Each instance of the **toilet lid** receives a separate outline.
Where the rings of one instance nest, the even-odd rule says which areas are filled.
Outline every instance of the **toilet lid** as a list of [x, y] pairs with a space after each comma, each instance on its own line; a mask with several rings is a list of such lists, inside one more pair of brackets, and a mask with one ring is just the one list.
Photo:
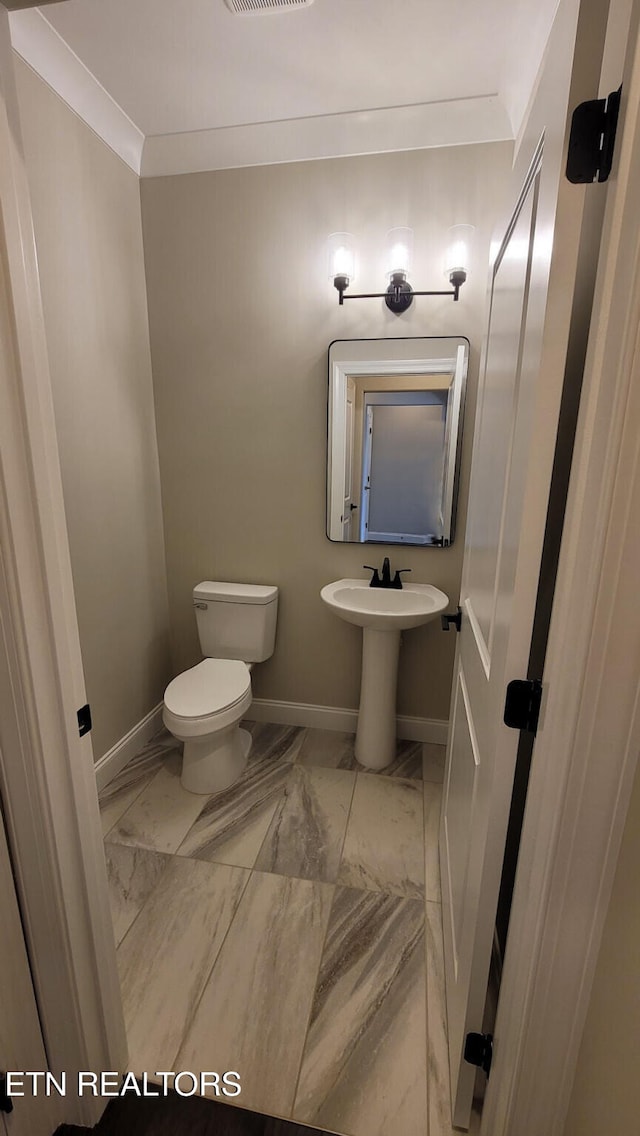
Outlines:
[[165, 692], [164, 703], [168, 710], [176, 716], [187, 718], [205, 717], [229, 708], [246, 696], [251, 686], [250, 673], [245, 663], [237, 660], [227, 660], [207, 658], [192, 668], [184, 672], [171, 681]]

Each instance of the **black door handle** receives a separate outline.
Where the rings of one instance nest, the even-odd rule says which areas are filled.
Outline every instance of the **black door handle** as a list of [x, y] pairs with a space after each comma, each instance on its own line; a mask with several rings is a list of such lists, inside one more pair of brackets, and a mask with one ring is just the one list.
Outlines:
[[352, 503], [350, 503], [350, 507], [349, 505], [351, 511], [355, 510], [359, 507], [358, 506]]
[[441, 624], [442, 630], [448, 632], [452, 623], [455, 627], [457, 632], [460, 632], [461, 628], [461, 609], [459, 606], [456, 613], [445, 613], [441, 615]]

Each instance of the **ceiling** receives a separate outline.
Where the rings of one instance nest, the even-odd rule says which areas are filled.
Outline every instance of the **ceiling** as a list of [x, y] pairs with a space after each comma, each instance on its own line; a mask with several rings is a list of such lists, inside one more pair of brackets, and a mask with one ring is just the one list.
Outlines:
[[[412, 116], [446, 117], [465, 111], [468, 133], [515, 137], [537, 72], [558, 0], [327, 0], [314, 0], [307, 8], [243, 15], [230, 13], [223, 0], [65, 0], [40, 10], [12, 13], [11, 26], [16, 49], [27, 58], [38, 20], [39, 49], [27, 61], [42, 73], [47, 70], [47, 56], [58, 55], [58, 71], [65, 51], [70, 71], [82, 67], [146, 140], [171, 136], [245, 129], [279, 123], [306, 120], [347, 115], [347, 122], [333, 121], [343, 132], [353, 114], [364, 126], [371, 111], [373, 122], [390, 122], [391, 111], [398, 112], [398, 123]], [[318, 134], [318, 123], [309, 122], [309, 129]], [[58, 90], [60, 84], [43, 75]]]

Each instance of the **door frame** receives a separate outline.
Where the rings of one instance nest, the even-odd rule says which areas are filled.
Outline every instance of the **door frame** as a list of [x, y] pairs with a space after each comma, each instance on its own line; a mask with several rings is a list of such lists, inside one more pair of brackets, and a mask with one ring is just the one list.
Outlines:
[[[0, 956], [2, 960], [0, 971], [0, 986], [2, 994], [0, 1021], [0, 1058], [2, 1070], [46, 1070], [46, 1059], [35, 994], [33, 986], [7, 842], [2, 809], [0, 801], [0, 909], [2, 916], [0, 923]], [[9, 1120], [0, 1113], [0, 1132], [5, 1136], [49, 1136], [63, 1119], [63, 1100], [55, 1093], [50, 1096], [44, 1094], [18, 1101]], [[0, 668], [3, 656], [0, 652]]]
[[360, 481], [361, 491], [360, 542], [366, 542], [368, 530], [372, 448], [373, 414], [373, 407], [363, 408], [364, 417], [363, 426], [363, 454]]
[[[607, 548], [606, 533], [638, 500], [640, 482], [622, 476], [637, 454], [639, 377], [640, 254], [629, 240], [633, 195], [623, 186], [608, 202], [603, 259], [565, 527], [545, 677], [545, 703], [534, 759], [514, 895], [510, 937], [519, 949], [508, 950], [497, 1022], [495, 1062], [483, 1113], [482, 1132], [494, 1136], [554, 1136], [562, 1131], [634, 770], [640, 724], [629, 677], [617, 672], [613, 687], [607, 663], [615, 663], [620, 635], [638, 634], [638, 604], [627, 607], [620, 622], [616, 603], [638, 579], [640, 554], [628, 538]], [[7, 819], [51, 1068], [119, 1069], [124, 1066], [126, 1048], [109, 918], [90, 739], [78, 739], [75, 711], [85, 700], [27, 181], [22, 154], [6, 13], [0, 8], [0, 148], [0, 196], [15, 326], [15, 368], [0, 377], [4, 422], [0, 434], [0, 524], [6, 580], [0, 591], [0, 607], [20, 738], [21, 778], [3, 769]], [[640, 190], [639, 104], [624, 97], [622, 111], [629, 128], [616, 164]], [[66, 1118], [77, 1123], [94, 1123], [102, 1102], [85, 1097]], [[578, 901], [587, 934], [575, 938], [575, 912]], [[599, 762], [605, 730], [610, 761]], [[607, 718], [599, 721], [596, 712], [606, 697]]]
[[592, 319], [545, 667], [541, 721], [534, 748], [495, 1033], [495, 1058], [482, 1114], [481, 1133], [487, 1136], [562, 1136], [640, 747], [640, 710], [635, 669], [624, 662], [635, 658], [640, 637], [640, 608], [636, 599], [640, 560], [640, 543], [628, 520], [640, 513], [640, 249], [637, 225], [637, 201], [640, 195], [640, 2], [634, 1], [618, 135], [619, 143], [606, 208]]
[[[0, 646], [11, 681], [3, 695], [3, 724], [12, 741], [0, 764], [0, 777], [6, 825], [49, 1068], [55, 1073], [65, 1070], [72, 1079], [78, 1070], [120, 1070], [126, 1066], [126, 1044], [111, 922], [90, 734], [80, 739], [76, 712], [86, 700], [75, 606], [30, 199], [23, 152], [7, 11], [0, 7], [0, 259], [6, 287], [0, 315], [5, 331], [0, 371]], [[78, 1124], [94, 1124], [105, 1105], [99, 1098], [65, 1096], [65, 1119]]]

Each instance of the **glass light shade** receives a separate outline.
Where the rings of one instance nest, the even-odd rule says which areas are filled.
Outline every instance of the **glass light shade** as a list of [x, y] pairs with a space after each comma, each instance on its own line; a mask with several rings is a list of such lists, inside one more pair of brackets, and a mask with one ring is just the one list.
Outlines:
[[347, 282], [351, 283], [355, 278], [355, 243], [352, 234], [338, 232], [330, 235], [328, 239], [328, 271], [329, 279], [333, 282], [337, 276], [347, 277]]
[[390, 230], [387, 235], [386, 242], [386, 272], [389, 278], [396, 273], [409, 274], [411, 267], [413, 248], [413, 232], [410, 228], [398, 227]]
[[470, 266], [470, 252], [475, 231], [474, 225], [457, 225], [448, 229], [444, 268], [445, 275], [449, 278], [453, 272], [462, 272], [468, 275]]

